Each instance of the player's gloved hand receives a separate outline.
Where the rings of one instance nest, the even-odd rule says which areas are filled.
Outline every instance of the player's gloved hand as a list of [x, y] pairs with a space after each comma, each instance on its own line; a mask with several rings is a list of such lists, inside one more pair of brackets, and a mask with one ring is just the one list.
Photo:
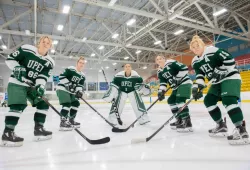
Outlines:
[[77, 91], [75, 95], [77, 98], [82, 98], [83, 94], [81, 91]]
[[165, 92], [167, 91], [163, 90], [159, 90], [158, 93], [158, 97], [159, 101], [161, 101], [165, 99]]
[[24, 82], [23, 78], [25, 78], [27, 74], [26, 72], [26, 68], [22, 66], [16, 66], [15, 68], [14, 66], [13, 73], [14, 75], [17, 80], [21, 82]]
[[203, 93], [202, 92], [205, 87], [205, 86], [200, 84], [194, 83], [192, 89], [192, 95], [195, 100], [196, 101], [201, 98], [203, 97]]
[[43, 96], [46, 90], [44, 85], [39, 85], [41, 84], [35, 86], [36, 90], [37, 97], [38, 96]]
[[223, 68], [217, 67], [214, 69], [214, 71], [211, 77], [216, 80], [214, 81], [217, 82], [225, 78], [228, 73], [228, 70]]
[[72, 84], [71, 82], [65, 85], [66, 90], [72, 93], [74, 93], [75, 92], [76, 84]]

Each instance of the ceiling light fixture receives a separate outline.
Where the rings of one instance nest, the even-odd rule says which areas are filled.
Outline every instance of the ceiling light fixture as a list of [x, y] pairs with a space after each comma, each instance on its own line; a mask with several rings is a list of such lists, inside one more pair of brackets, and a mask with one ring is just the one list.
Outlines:
[[159, 41], [154, 42], [154, 45], [157, 45], [161, 43], [163, 41], [157, 40]]
[[228, 10], [224, 8], [222, 8], [222, 9], [218, 11], [213, 13], [213, 16], [218, 16], [226, 12]]
[[59, 44], [58, 43], [57, 39], [56, 41], [55, 39], [52, 44], [55, 45]]
[[99, 49], [100, 50], [104, 49], [104, 46], [100, 46]]
[[126, 22], [127, 27], [128, 26], [129, 26], [133, 25], [136, 21], [136, 19], [134, 18], [131, 19]]
[[113, 34], [112, 38], [115, 39], [120, 35], [118, 33], [114, 33], [116, 34]]
[[64, 26], [62, 25], [58, 25], [57, 29], [58, 31], [62, 31]]
[[63, 7], [63, 13], [68, 14], [70, 9], [70, 6], [66, 5]]
[[181, 29], [181, 30], [176, 31], [174, 34], [174, 35], [178, 35], [184, 32], [185, 31]]
[[134, 53], [138, 54], [141, 53], [141, 50], [138, 50]]

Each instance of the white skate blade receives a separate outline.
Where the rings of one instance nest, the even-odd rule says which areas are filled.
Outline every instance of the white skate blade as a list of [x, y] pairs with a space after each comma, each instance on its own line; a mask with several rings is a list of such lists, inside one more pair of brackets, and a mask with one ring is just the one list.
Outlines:
[[177, 128], [177, 132], [184, 133], [193, 132], [193, 131], [192, 127], [188, 128]]
[[169, 127], [173, 130], [177, 130], [176, 126], [171, 126]]
[[2, 147], [19, 147], [23, 145], [23, 142], [14, 142], [6, 141], [2, 141], [0, 145]]
[[34, 139], [32, 139], [36, 142], [48, 140], [52, 138], [52, 135], [49, 135], [45, 136], [34, 136]]
[[146, 122], [141, 122], [138, 124], [143, 125], [148, 124], [150, 121], [144, 121]]
[[64, 127], [60, 127], [59, 130], [60, 131], [71, 131], [75, 128], [74, 127], [68, 128]]
[[212, 137], [219, 138], [223, 138], [228, 136], [228, 133], [226, 132], [221, 132], [219, 133], [209, 133], [209, 136]]
[[245, 139], [233, 140], [228, 140], [229, 144], [232, 145], [245, 145], [250, 144], [250, 142], [249, 138], [243, 138]]
[[80, 125], [73, 125], [74, 128], [80, 128]]
[[132, 139], [131, 141], [131, 144], [141, 143], [146, 142], [146, 138], [142, 139], [143, 138], [139, 139], [140, 138], [136, 139]]

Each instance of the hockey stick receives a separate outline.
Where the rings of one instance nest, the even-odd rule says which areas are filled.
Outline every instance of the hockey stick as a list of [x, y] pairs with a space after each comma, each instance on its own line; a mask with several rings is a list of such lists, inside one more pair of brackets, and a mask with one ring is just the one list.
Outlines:
[[[129, 130], [130, 128], [134, 126], [134, 124], [147, 112], [145, 112], [140, 116], [129, 126], [125, 129], [120, 129], [116, 127], [115, 126], [112, 130], [112, 132], [125, 132]], [[147, 111], [157, 103], [159, 99], [158, 99], [154, 101], [147, 109]], [[165, 93], [171, 88], [170, 86], [169, 88], [167, 88]]]
[[[100, 144], [104, 144], [109, 142], [111, 140], [109, 139], [111, 138], [107, 137], [100, 139], [96, 140], [92, 140], [88, 138], [84, 135], [76, 128], [74, 130], [88, 142], [91, 144], [95, 145]], [[61, 118], [61, 115], [59, 111], [55, 109], [53, 105], [49, 104], [51, 103], [45, 98], [46, 97], [40, 96], [42, 100], [50, 106]], [[28, 82], [24, 82], [27, 84], [34, 90], [35, 90], [35, 88], [33, 85]]]
[[115, 127], [114, 124], [111, 123], [104, 117], [93, 107], [84, 99], [81, 97], [82, 100], [93, 110], [106, 122], [112, 127], [114, 128]]
[[[174, 114], [157, 130], [151, 135], [150, 136], [146, 138], [136, 139], [132, 139], [131, 142], [132, 144], [135, 143], [148, 142], [150, 140], [162, 129], [177, 115], [189, 104], [190, 104], [190, 102], [195, 98], [192, 98], [187, 101], [189, 102], [187, 102]], [[209, 84], [210, 84], [214, 81], [213, 79], [209, 81], [201, 91], [206, 88]]]
[[[120, 125], [124, 124], [123, 123], [121, 119], [116, 105], [115, 104], [116, 100], [115, 102], [115, 99], [111, 101], [112, 105], [114, 108], [116, 117], [119, 124]], [[105, 80], [108, 86], [108, 82], [104, 71], [102, 67], [102, 72], [104, 76]]]

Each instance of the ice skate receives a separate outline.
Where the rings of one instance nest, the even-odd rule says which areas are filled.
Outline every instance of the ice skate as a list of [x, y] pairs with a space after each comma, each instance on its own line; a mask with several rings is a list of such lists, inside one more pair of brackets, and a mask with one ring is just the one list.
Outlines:
[[176, 130], [176, 127], [181, 124], [181, 119], [180, 118], [176, 118], [176, 121], [172, 123], [170, 123], [170, 128], [174, 130]]
[[15, 133], [14, 131], [9, 130], [5, 130], [2, 136], [2, 139], [1, 146], [6, 147], [18, 147], [23, 145], [24, 138], [18, 137]]
[[212, 129], [208, 130], [210, 138], [211, 137], [224, 137], [228, 136], [228, 129], [226, 124], [226, 120], [225, 122], [221, 121], [222, 122], [217, 123], [216, 127]]
[[71, 125], [71, 124], [66, 118], [62, 117], [61, 120], [60, 124], [60, 128], [59, 131], [72, 131], [74, 127]]
[[50, 131], [45, 130], [43, 126], [44, 125], [41, 125], [37, 123], [36, 124], [34, 130], [34, 134], [35, 138], [34, 136], [34, 141], [41, 141], [48, 140], [52, 138], [52, 132]]
[[182, 119], [180, 124], [176, 126], [177, 132], [193, 132], [192, 125], [190, 117], [185, 118], [187, 119]]
[[243, 125], [238, 126], [234, 129], [233, 134], [227, 137], [229, 144], [234, 145], [241, 145], [250, 144], [249, 136], [246, 130], [245, 123], [244, 121]]

